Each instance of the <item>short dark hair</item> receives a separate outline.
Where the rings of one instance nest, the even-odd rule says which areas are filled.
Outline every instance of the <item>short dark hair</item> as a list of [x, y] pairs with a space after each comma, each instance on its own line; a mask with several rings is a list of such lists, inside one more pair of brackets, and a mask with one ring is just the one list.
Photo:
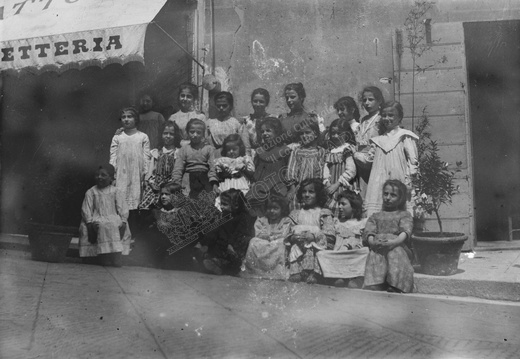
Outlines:
[[[259, 129], [261, 129], [261, 126], [265, 125], [267, 127], [272, 129], [277, 137], [282, 135], [284, 133], [283, 126], [279, 118], [273, 117], [266, 117], [266, 118], [262, 120], [259, 126]], [[256, 135], [260, 135], [259, 133]]]
[[258, 94], [264, 96], [266, 102], [266, 106], [268, 106], [270, 101], [270, 95], [268, 91], [266, 89], [262, 88], [256, 88], [251, 94], [251, 101], [252, 101], [254, 96]]
[[120, 110], [119, 117], [120, 121], [124, 112], [130, 112], [133, 116], [135, 120], [136, 125], [138, 124], [140, 119], [139, 117], [139, 113], [135, 107], [129, 106], [131, 107], [126, 107]]
[[239, 156], [245, 156], [246, 150], [245, 151], [245, 146], [240, 135], [238, 134], [231, 134], [226, 137], [223, 142], [222, 145], [221, 155], [224, 157], [227, 157], [227, 150], [226, 145], [230, 143], [236, 143], [239, 148]]
[[98, 166], [97, 170], [96, 168], [96, 173], [101, 170], [105, 170], [113, 180], [114, 176], [115, 178], [115, 167], [112, 165], [108, 163], [106, 163]]
[[288, 200], [285, 197], [278, 193], [274, 193], [269, 196], [269, 197], [265, 202], [265, 211], [267, 211], [267, 209], [271, 203], [277, 203], [281, 208], [281, 213], [282, 217], [286, 217], [289, 215], [290, 211]]
[[301, 202], [304, 188], [305, 187], [311, 184], [313, 185], [316, 193], [317, 200], [317, 204], [320, 208], [324, 206], [328, 199], [327, 192], [326, 194], [324, 183], [323, 185], [322, 179], [318, 178], [309, 178], [302, 181], [298, 189], [297, 194], [297, 198], [298, 202]]
[[359, 122], [360, 114], [359, 109], [355, 101], [352, 97], [348, 96], [344, 96], [337, 100], [335, 104], [333, 105], [334, 109], [338, 110], [342, 108], [346, 108], [348, 112], [352, 112], [354, 119]]
[[408, 191], [406, 185], [402, 182], [398, 180], [394, 179], [390, 179], [390, 180], [385, 181], [381, 190], [384, 192], [384, 188], [387, 186], [391, 186], [393, 188], [398, 190], [399, 194], [398, 202], [397, 205], [397, 209], [402, 210], [406, 210], [406, 206], [407, 198]]
[[342, 139], [343, 143], [349, 143], [353, 145], [356, 145], [355, 135], [352, 129], [349, 124], [342, 120], [338, 118], [333, 121], [330, 125], [327, 131], [328, 139], [329, 140], [326, 145], [327, 148], [330, 149], [332, 144], [330, 141], [330, 137], [332, 128], [337, 126], [339, 129], [339, 134]]
[[221, 193], [220, 197], [221, 201], [226, 200], [230, 202], [232, 209], [232, 215], [234, 215], [247, 212], [246, 207], [246, 201], [247, 201], [243, 192], [234, 188], [228, 190]]
[[316, 115], [314, 114], [308, 114], [308, 116], [299, 124], [301, 125], [297, 132], [298, 137], [302, 135], [305, 128], [309, 128], [316, 134], [316, 138], [319, 139], [320, 137], [320, 132], [319, 123]]
[[216, 103], [217, 100], [223, 98], [227, 99], [226, 100], [229, 104], [232, 109], [234, 106], [234, 100], [233, 96], [230, 92], [224, 91], [220, 91], [222, 92], [218, 92], [214, 97], [214, 102]]
[[199, 94], [198, 91], [198, 87], [192, 83], [189, 83], [187, 82], [180, 85], [177, 97], [179, 99], [181, 92], [186, 89], [189, 90], [190, 94], [192, 95], [194, 99], [198, 99]]
[[344, 198], [348, 200], [353, 211], [353, 217], [359, 220], [361, 220], [363, 213], [363, 201], [360, 195], [354, 192], [349, 190], [345, 190], [338, 194], [337, 199], [338, 204], [340, 200], [340, 199]]
[[171, 194], [178, 193], [182, 192], [182, 187], [180, 184], [172, 182], [161, 183], [160, 187], [161, 191], [163, 189], [169, 190], [167, 191]]
[[186, 132], [190, 132], [189, 131], [191, 127], [192, 126], [196, 124], [198, 125], [202, 125], [204, 128], [204, 133], [206, 130], [206, 126], [205, 122], [197, 118], [193, 118], [189, 120], [186, 126]]
[[285, 96], [285, 93], [290, 90], [294, 90], [298, 95], [298, 97], [302, 100], [302, 104], [306, 97], [306, 92], [302, 83], [300, 82], [296, 83], [292, 83], [288, 84], [284, 87], [283, 95]]

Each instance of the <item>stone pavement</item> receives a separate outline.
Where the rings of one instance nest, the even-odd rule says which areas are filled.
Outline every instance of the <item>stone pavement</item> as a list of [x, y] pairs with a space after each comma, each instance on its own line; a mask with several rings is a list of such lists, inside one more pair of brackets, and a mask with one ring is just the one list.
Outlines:
[[416, 294], [406, 295], [265, 280], [248, 280], [226, 276], [215, 276], [193, 272], [171, 271], [139, 267], [112, 268], [74, 263], [48, 263], [29, 260], [10, 250], [1, 250], [0, 258], [0, 357], [7, 358], [353, 358], [517, 358], [520, 351], [520, 304], [470, 299], [462, 300]]
[[[418, 293], [473, 297], [496, 300], [520, 301], [520, 240], [510, 242], [484, 242], [471, 253], [463, 253], [459, 262], [458, 272], [451, 276], [442, 277], [420, 274], [418, 267], [415, 276], [415, 281]], [[2, 234], [0, 238], [0, 250], [8, 250], [21, 258], [30, 258], [29, 246], [27, 237]], [[132, 266], [153, 267], [157, 264], [150, 260], [153, 254], [148, 252], [146, 248], [141, 247], [134, 250], [130, 256], [124, 258], [124, 266]], [[67, 260], [69, 262], [79, 262], [77, 251], [77, 238], [72, 241]]]

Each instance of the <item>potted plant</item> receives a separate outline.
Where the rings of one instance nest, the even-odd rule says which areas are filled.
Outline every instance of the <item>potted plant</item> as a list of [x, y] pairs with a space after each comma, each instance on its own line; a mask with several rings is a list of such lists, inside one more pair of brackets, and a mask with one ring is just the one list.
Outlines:
[[[439, 228], [439, 232], [429, 232], [416, 229], [412, 235], [412, 245], [418, 261], [421, 266], [421, 271], [426, 274], [437, 275], [452, 275], [457, 271], [458, 263], [463, 243], [469, 237], [462, 233], [444, 232], [440, 212], [441, 206], [452, 202], [452, 196], [458, 192], [458, 186], [454, 185], [455, 171], [449, 169], [449, 164], [439, 158], [437, 142], [431, 139], [431, 134], [428, 129], [430, 125], [425, 107], [419, 122], [415, 129], [420, 138], [417, 145], [418, 151], [418, 170], [412, 177], [412, 184], [414, 188], [414, 220], [419, 220], [425, 216], [435, 214]], [[461, 165], [458, 161], [457, 168]]]

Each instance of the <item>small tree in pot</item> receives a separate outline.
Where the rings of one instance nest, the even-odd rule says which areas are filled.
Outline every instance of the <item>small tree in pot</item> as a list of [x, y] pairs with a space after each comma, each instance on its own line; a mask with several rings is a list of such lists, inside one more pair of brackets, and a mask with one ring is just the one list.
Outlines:
[[[466, 234], [445, 232], [443, 228], [440, 213], [441, 206], [452, 202], [452, 198], [458, 191], [458, 186], [453, 185], [456, 171], [449, 170], [449, 164], [440, 158], [437, 142], [431, 139], [430, 126], [426, 108], [424, 108], [419, 123], [415, 129], [419, 137], [418, 146], [418, 170], [412, 177], [412, 183], [415, 193], [414, 204], [414, 217], [422, 217], [426, 214], [430, 215], [435, 214], [439, 227], [440, 232], [417, 232], [412, 235], [412, 243], [422, 270], [425, 274], [442, 275], [454, 274], [457, 270], [458, 262], [463, 243], [467, 238]], [[457, 168], [462, 164], [457, 161]]]

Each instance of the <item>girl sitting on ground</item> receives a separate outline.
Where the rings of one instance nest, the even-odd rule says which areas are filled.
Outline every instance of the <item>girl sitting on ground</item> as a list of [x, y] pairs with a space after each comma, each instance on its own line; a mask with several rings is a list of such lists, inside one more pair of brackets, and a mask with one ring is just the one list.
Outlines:
[[266, 202], [265, 217], [259, 217], [255, 223], [255, 237], [251, 239], [246, 255], [244, 265], [244, 271], [241, 276], [248, 277], [256, 277], [274, 279], [286, 279], [285, 260], [285, 247], [283, 241], [289, 234], [294, 223], [289, 216], [289, 208], [287, 200], [283, 197], [273, 193]]
[[84, 262], [90, 262], [88, 258], [93, 258], [98, 257], [101, 265], [122, 266], [121, 255], [128, 255], [130, 252], [131, 233], [128, 225], [128, 209], [124, 194], [112, 185], [114, 178], [115, 169], [111, 164], [101, 165], [96, 171], [95, 176], [96, 185], [92, 187], [86, 192], [81, 211], [82, 215], [82, 220], [80, 226], [79, 251], [80, 257], [85, 258]]
[[318, 283], [318, 276], [322, 273], [316, 257], [317, 250], [332, 249], [335, 241], [335, 232], [333, 218], [331, 211], [323, 207], [327, 200], [327, 196], [321, 179], [313, 178], [303, 180], [297, 194], [298, 201], [302, 204], [302, 208], [291, 212], [290, 217], [295, 223], [290, 235], [288, 235], [285, 241], [288, 251], [289, 272], [290, 274], [289, 281], [296, 282], [305, 281], [310, 284]]
[[406, 210], [407, 188], [400, 180], [387, 180], [382, 187], [383, 204], [381, 212], [374, 213], [366, 222], [364, 235], [370, 249], [366, 263], [364, 285], [367, 289], [406, 293], [413, 291], [413, 277], [414, 271], [411, 263], [412, 255], [410, 249], [410, 238], [413, 227], [413, 219], [410, 213]]
[[222, 193], [220, 197], [221, 203], [222, 216], [217, 227], [212, 231], [207, 234], [201, 243], [200, 250], [202, 253], [206, 252], [203, 257], [203, 265], [208, 272], [219, 275], [226, 273], [232, 275], [238, 275], [249, 244], [250, 239], [254, 236], [254, 218], [250, 216], [246, 208], [246, 201], [242, 191], [231, 189]]
[[319, 251], [317, 256], [322, 270], [324, 278], [331, 278], [335, 279], [334, 285], [340, 287], [348, 285], [349, 288], [360, 288], [363, 284], [363, 278], [368, 251], [368, 248], [363, 246], [362, 239], [362, 234], [366, 222], [366, 218], [362, 218], [363, 208], [363, 202], [360, 195], [352, 191], [347, 190], [340, 193], [337, 198], [338, 204], [338, 217], [334, 219], [335, 235], [336, 239], [333, 250], [329, 250]]

